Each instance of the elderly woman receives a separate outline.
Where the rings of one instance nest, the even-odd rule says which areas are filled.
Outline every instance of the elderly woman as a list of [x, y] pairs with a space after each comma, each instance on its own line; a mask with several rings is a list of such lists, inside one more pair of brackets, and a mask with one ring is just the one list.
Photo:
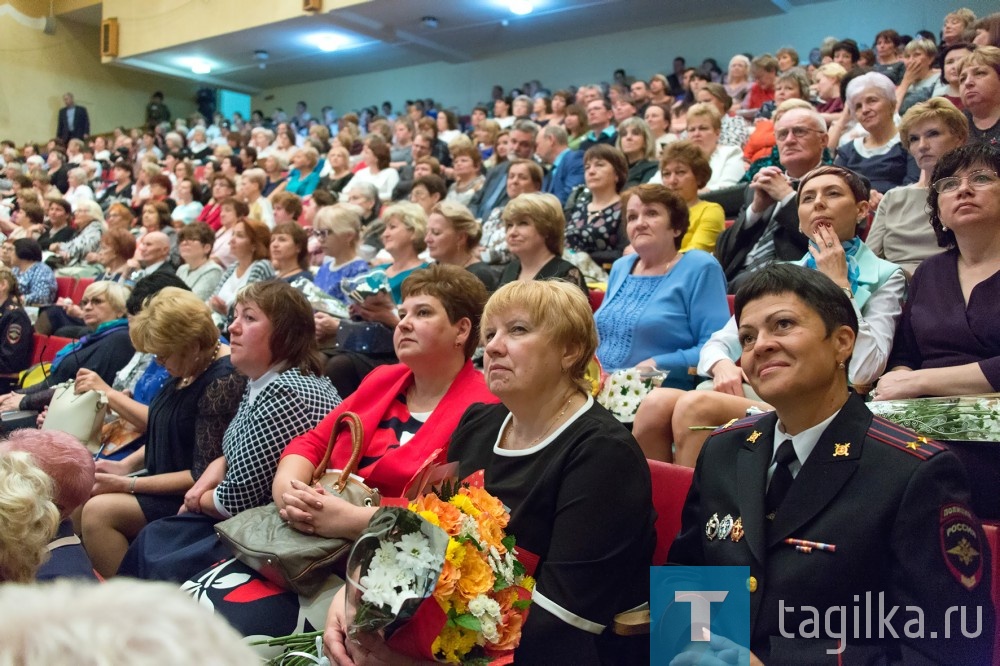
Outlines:
[[674, 387], [692, 388], [688, 368], [695, 365], [702, 346], [714, 332], [723, 326], [727, 317], [726, 284], [722, 269], [712, 256], [700, 250], [678, 251], [689, 225], [687, 206], [679, 196], [662, 185], [642, 185], [627, 191], [622, 196], [629, 241], [635, 253], [621, 258], [612, 266], [606, 297], [594, 316], [601, 341], [596, 355], [607, 371], [640, 366], [670, 371], [666, 383]]
[[529, 193], [522, 195], [508, 203], [503, 210], [503, 219], [506, 230], [506, 244], [513, 258], [505, 267], [498, 286], [517, 281], [544, 280], [548, 279], [563, 280], [578, 285], [586, 294], [587, 288], [583, 276], [578, 268], [561, 257], [564, 249], [565, 219], [560, 202], [551, 194]]
[[[811, 171], [800, 182], [798, 200], [800, 231], [810, 238], [809, 253], [798, 263], [823, 273], [850, 295], [860, 327], [849, 370], [850, 381], [857, 387], [864, 388], [871, 384], [886, 366], [894, 330], [902, 308], [906, 279], [900, 267], [876, 257], [856, 235], [860, 224], [867, 219], [869, 207], [865, 183], [858, 175], [842, 167], [824, 166]], [[655, 389], [641, 404], [635, 420], [635, 434], [648, 457], [693, 467], [708, 433], [691, 426], [718, 425], [743, 416], [749, 406], [769, 410], [771, 406], [756, 399], [745, 399], [743, 371], [735, 365], [739, 357], [740, 345], [735, 318], [730, 318], [727, 324], [716, 331], [702, 349], [698, 362], [698, 374], [712, 378], [712, 389], [685, 393]], [[671, 442], [677, 449], [671, 456]]]
[[39, 568], [48, 557], [48, 546], [59, 525], [59, 511], [52, 500], [53, 486], [51, 478], [34, 463], [30, 454], [22, 452], [0, 453], [0, 535], [0, 583], [20, 583], [25, 584], [33, 582]]
[[[687, 109], [687, 122], [686, 139], [698, 147], [709, 162], [712, 174], [707, 184], [700, 191], [708, 192], [732, 186], [738, 183], [746, 171], [743, 162], [743, 155], [740, 147], [720, 144], [722, 125], [722, 115], [714, 104], [698, 103]], [[659, 179], [654, 177], [650, 182], [656, 183]]]
[[[482, 235], [480, 251], [480, 257], [484, 262], [495, 265], [502, 265], [510, 262], [510, 253], [506, 246], [505, 231], [502, 218], [503, 206], [496, 206], [485, 218], [482, 225]], [[542, 168], [532, 160], [522, 159], [512, 160], [507, 172], [506, 191], [508, 202], [525, 193], [540, 192], [545, 177]]]
[[317, 212], [313, 225], [313, 236], [321, 242], [324, 255], [330, 258], [321, 264], [315, 276], [314, 281], [317, 287], [344, 303], [349, 302], [341, 287], [341, 281], [346, 278], [351, 278], [369, 271], [369, 264], [358, 256], [361, 233], [361, 216], [358, 208], [348, 204], [324, 207]]
[[126, 275], [131, 272], [131, 268], [127, 263], [134, 255], [137, 247], [135, 236], [125, 229], [117, 228], [109, 228], [102, 236], [95, 258], [96, 262], [103, 267], [103, 273], [95, 279], [99, 280], [107, 280], [118, 282], [126, 279]]
[[425, 215], [429, 215], [434, 206], [446, 198], [448, 191], [447, 185], [443, 177], [433, 174], [416, 177], [412, 184], [408, 197], [409, 201], [418, 205], [424, 210]]
[[[169, 287], [159, 292], [132, 321], [130, 335], [137, 350], [154, 354], [174, 379], [155, 396], [149, 408], [146, 445], [120, 462], [99, 461], [93, 496], [83, 507], [82, 524], [84, 543], [97, 571], [106, 578], [115, 575], [130, 542], [148, 522], [177, 513], [183, 502], [183, 496], [220, 453], [223, 433], [234, 416], [246, 379], [235, 372], [229, 359], [230, 347], [222, 345], [208, 308], [191, 292]], [[144, 475], [133, 475], [144, 468]]]
[[319, 376], [322, 368], [316, 348], [312, 310], [304, 296], [289, 285], [278, 280], [251, 284], [238, 294], [235, 319], [230, 329], [232, 365], [249, 380], [246, 393], [222, 440], [222, 451], [184, 496], [184, 515], [161, 518], [144, 528], [121, 566], [120, 574], [143, 578], [181, 581], [229, 555], [212, 530], [214, 523], [247, 509], [263, 505], [271, 501], [271, 488], [280, 454], [291, 439], [314, 428], [340, 403], [340, 397], [327, 378]]
[[1000, 145], [1000, 48], [993, 46], [978, 46], [974, 52], [960, 62], [959, 69], [959, 81], [962, 101], [965, 108], [965, 114], [969, 122], [970, 142]]
[[[451, 435], [467, 408], [475, 403], [496, 401], [487, 389], [483, 377], [469, 360], [479, 341], [478, 324], [486, 293], [481, 283], [467, 271], [455, 266], [434, 265], [413, 274], [404, 282], [400, 321], [392, 338], [400, 363], [378, 368], [367, 377], [355, 393], [333, 410], [317, 427], [293, 439], [281, 454], [271, 491], [275, 504], [293, 528], [312, 534], [356, 539], [375, 510], [354, 506], [330, 495], [317, 493], [308, 484], [328, 445], [337, 416], [346, 411], [358, 413], [363, 426], [363, 450], [357, 474], [387, 497], [399, 496], [419, 467], [429, 459], [443, 464]], [[322, 626], [326, 605], [298, 598], [294, 593], [270, 595], [264, 603], [244, 604], [224, 599], [228, 592], [198, 583], [194, 584], [211, 598], [217, 612], [222, 614], [244, 635], [283, 635], [301, 628], [304, 616], [314, 626]], [[343, 468], [351, 453], [351, 437], [345, 428], [337, 432], [330, 468]], [[258, 580], [260, 576], [235, 560], [217, 567], [217, 573], [236, 572]], [[401, 424], [399, 428], [379, 427], [390, 419]], [[205, 581], [201, 575], [192, 580]]]
[[738, 146], [741, 150], [750, 137], [750, 128], [742, 117], [730, 115], [730, 110], [733, 105], [733, 100], [722, 85], [717, 83], [708, 83], [695, 94], [696, 101], [713, 105], [721, 114], [721, 132], [719, 140], [720, 145]]
[[396, 169], [390, 168], [390, 149], [387, 143], [377, 135], [370, 135], [365, 142], [362, 154], [362, 159], [366, 166], [355, 173], [352, 183], [368, 182], [376, 187], [380, 199], [387, 201], [392, 200], [392, 192], [399, 181], [399, 175]]
[[0, 265], [0, 337], [0, 388], [0, 392], [8, 392], [17, 386], [19, 373], [31, 365], [33, 345], [33, 333], [32, 322], [19, 302], [21, 295], [17, 279], [11, 269]]
[[[30, 238], [22, 238], [14, 241], [14, 254], [12, 271], [17, 280], [20, 290], [23, 305], [34, 306], [51, 304], [55, 301], [57, 290], [56, 280], [51, 268], [42, 262], [42, 251], [37, 241]], [[0, 307], [0, 312], [6, 312], [6, 308]]]
[[902, 118], [899, 128], [900, 145], [907, 150], [920, 169], [920, 179], [914, 184], [889, 190], [882, 199], [877, 209], [866, 243], [876, 255], [900, 266], [911, 276], [923, 260], [942, 251], [930, 222], [926, 204], [933, 170], [944, 154], [965, 144], [969, 134], [969, 125], [964, 115], [945, 99], [933, 98], [910, 108]]
[[50, 251], [61, 257], [67, 267], [75, 267], [86, 263], [86, 256], [97, 249], [101, 238], [103, 213], [96, 201], [88, 200], [79, 203], [75, 209], [73, 218], [77, 231], [76, 235], [70, 240], [63, 243], [52, 243], [48, 246]]
[[321, 178], [319, 188], [327, 190], [338, 197], [354, 176], [351, 168], [349, 151], [342, 144], [336, 143], [328, 150], [326, 164], [328, 173]]
[[610, 263], [621, 256], [627, 242], [622, 216], [620, 194], [628, 177], [628, 169], [626, 159], [622, 152], [605, 144], [597, 144], [588, 149], [584, 155], [584, 178], [586, 187], [571, 205], [567, 205], [566, 244], [568, 249], [587, 253], [599, 266]]
[[81, 167], [71, 168], [67, 173], [69, 188], [64, 195], [65, 199], [75, 206], [79, 202], [94, 200], [94, 193], [91, 187], [87, 184], [88, 180], [86, 171]]
[[[725, 85], [724, 89], [731, 99], [741, 104], [749, 91], [752, 83], [749, 77], [751, 64], [748, 57], [742, 54], [738, 54], [733, 56], [729, 62]], [[727, 106], [726, 113], [729, 110]]]
[[689, 141], [678, 141], [665, 147], [660, 160], [660, 178], [663, 185], [683, 199], [687, 207], [689, 220], [688, 228], [681, 241], [680, 252], [696, 249], [713, 253], [719, 234], [725, 229], [725, 214], [723, 208], [717, 203], [699, 200], [699, 192], [711, 178], [711, 167], [699, 148]]
[[210, 258], [215, 240], [215, 233], [204, 222], [195, 222], [178, 231], [178, 243], [180, 255], [184, 263], [177, 268], [176, 275], [200, 298], [206, 301], [214, 294], [223, 273], [222, 267]]
[[271, 232], [270, 245], [270, 257], [276, 278], [291, 283], [299, 279], [313, 280], [313, 275], [309, 267], [308, 233], [303, 227], [294, 222], [286, 222], [275, 226]]
[[[279, 155], [273, 154], [266, 154], [262, 159], [262, 167], [267, 175], [266, 182], [261, 194], [269, 198], [274, 204], [274, 201], [271, 195], [284, 190], [282, 187], [287, 179], [287, 171], [288, 161]], [[281, 190], [277, 189], [282, 186]]]
[[1000, 392], [1000, 338], [996, 324], [999, 315], [997, 300], [992, 294], [1000, 276], [1000, 235], [996, 224], [1000, 201], [1000, 151], [988, 145], [974, 144], [945, 153], [934, 169], [928, 203], [931, 210], [931, 222], [944, 253], [927, 258], [915, 272], [888, 365], [891, 371], [882, 376], [873, 395], [877, 400]]
[[478, 246], [481, 233], [480, 225], [466, 206], [452, 201], [446, 201], [436, 204], [428, 217], [425, 241], [430, 256], [436, 263], [454, 265], [464, 268], [477, 277], [490, 293], [496, 289], [497, 275], [489, 265], [477, 259], [474, 252]]
[[874, 191], [882, 195], [891, 188], [916, 182], [919, 177], [919, 167], [901, 144], [899, 133], [894, 123], [895, 97], [895, 87], [887, 77], [874, 71], [852, 78], [847, 87], [847, 101], [850, 112], [864, 129], [868, 135], [841, 146], [837, 151], [835, 164], [852, 170], [868, 179]]
[[646, 182], [655, 174], [658, 165], [654, 158], [656, 153], [656, 144], [651, 129], [643, 119], [634, 116], [624, 120], [618, 124], [616, 144], [617, 148], [625, 155], [628, 167], [628, 177], [624, 185], [623, 190]]
[[[485, 488], [510, 508], [509, 532], [517, 535], [519, 549], [540, 554], [531, 609], [513, 657], [517, 663], [600, 663], [613, 637], [605, 630], [616, 612], [633, 607], [649, 596], [648, 565], [656, 542], [648, 466], [628, 431], [591, 397], [584, 373], [598, 340], [587, 300], [575, 286], [551, 281], [519, 281], [503, 286], [488, 303], [484, 313], [482, 339], [485, 349], [485, 375], [490, 391], [503, 402], [499, 405], [474, 405], [465, 414], [451, 438], [447, 459], [458, 463], [458, 478], [483, 471]], [[347, 640], [343, 601], [336, 598], [331, 606], [324, 637], [327, 653], [342, 664], [361, 657], [358, 644]], [[598, 494], [591, 491], [609, 474], [630, 480]], [[403, 663], [380, 643], [372, 647], [372, 656], [390, 663]]]
[[39, 411], [50, 402], [54, 393], [53, 387], [76, 377], [78, 370], [84, 368], [96, 372], [105, 382], [110, 383], [116, 374], [131, 358], [133, 349], [129, 338], [125, 304], [129, 290], [117, 283], [102, 280], [87, 287], [80, 302], [83, 322], [93, 331], [77, 341], [62, 348], [52, 362], [50, 372], [44, 381], [18, 392], [12, 392], [0, 401], [0, 411], [21, 409]]
[[484, 185], [485, 179], [481, 173], [482, 161], [481, 153], [474, 147], [458, 147], [451, 151], [453, 167], [453, 173], [455, 180], [448, 189], [446, 199], [468, 206], [475, 195]]
[[938, 52], [937, 46], [930, 39], [914, 39], [908, 43], [904, 49], [903, 59], [906, 64], [906, 70], [902, 79], [896, 90], [896, 106], [899, 113], [904, 114], [914, 104], [925, 101], [933, 95], [933, 90], [939, 79], [939, 71], [933, 68]]
[[291, 167], [287, 180], [271, 192], [284, 191], [303, 197], [312, 194], [319, 184], [319, 171], [317, 167], [319, 160], [319, 154], [316, 149], [311, 146], [304, 146], [293, 153], [291, 160]]
[[242, 219], [234, 224], [231, 238], [228, 244], [236, 261], [224, 271], [214, 294], [206, 301], [213, 311], [213, 318], [220, 327], [226, 326], [230, 320], [231, 310], [237, 294], [245, 285], [274, 277], [274, 270], [269, 259], [270, 232], [264, 223], [256, 220]]

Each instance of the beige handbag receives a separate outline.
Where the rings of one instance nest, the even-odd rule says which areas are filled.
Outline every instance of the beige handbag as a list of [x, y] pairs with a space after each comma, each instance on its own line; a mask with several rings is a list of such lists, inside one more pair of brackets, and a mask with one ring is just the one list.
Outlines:
[[[277, 506], [273, 504], [246, 510], [216, 525], [215, 529], [220, 538], [231, 547], [236, 558], [257, 571], [270, 581], [304, 596], [312, 596], [348, 555], [352, 544], [350, 540], [304, 534], [286, 524], [279, 514]], [[339, 497], [357, 506], [378, 506], [381, 500], [378, 490], [370, 488], [353, 476], [362, 452], [363, 437], [361, 420], [354, 412], [343, 412], [336, 419], [324, 457], [316, 467], [311, 484], [321, 483], [328, 493]], [[338, 429], [343, 422], [347, 423], [352, 435], [352, 455], [342, 472], [326, 474]]]
[[99, 450], [101, 442], [101, 431], [108, 408], [107, 395], [102, 391], [91, 390], [77, 395], [74, 390], [75, 380], [70, 380], [54, 387], [55, 392], [49, 404], [47, 415], [42, 427], [43, 430], [56, 430], [73, 435], [94, 454]]

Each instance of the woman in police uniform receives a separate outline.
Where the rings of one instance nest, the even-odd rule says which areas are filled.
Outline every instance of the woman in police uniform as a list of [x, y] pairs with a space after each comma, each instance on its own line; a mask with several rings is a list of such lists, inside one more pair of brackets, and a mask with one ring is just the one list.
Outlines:
[[0, 265], [0, 341], [0, 394], [8, 392], [16, 386], [19, 373], [30, 366], [33, 346], [33, 328], [30, 320], [20, 303], [21, 296], [16, 277], [9, 268]]

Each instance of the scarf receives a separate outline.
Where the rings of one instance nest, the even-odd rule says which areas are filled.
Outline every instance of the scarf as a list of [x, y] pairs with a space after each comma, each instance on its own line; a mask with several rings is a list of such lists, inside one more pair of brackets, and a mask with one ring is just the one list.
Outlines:
[[[855, 236], [852, 240], [841, 243], [845, 251], [848, 271], [848, 278], [851, 288], [852, 294], [857, 292], [858, 287], [860, 270], [857, 260], [857, 255], [862, 246], [862, 243], [859, 237]], [[806, 261], [805, 266], [813, 270], [817, 270], [815, 259], [811, 253], [806, 255]], [[808, 243], [811, 248], [819, 248], [811, 238]]]
[[55, 370], [66, 356], [93, 343], [122, 328], [127, 328], [128, 322], [126, 318], [119, 318], [100, 324], [94, 332], [84, 336], [78, 340], [63, 347], [55, 356], [51, 365], [51, 370]]

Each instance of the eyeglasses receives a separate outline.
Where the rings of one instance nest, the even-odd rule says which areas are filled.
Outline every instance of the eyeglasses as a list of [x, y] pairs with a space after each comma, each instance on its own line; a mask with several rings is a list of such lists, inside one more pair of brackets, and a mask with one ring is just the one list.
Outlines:
[[784, 128], [775, 131], [775, 138], [779, 141], [783, 141], [788, 138], [790, 133], [799, 139], [805, 138], [810, 133], [816, 133], [823, 134], [824, 132], [818, 129], [801, 126], [795, 126], [790, 128]]
[[933, 189], [939, 194], [952, 193], [958, 190], [963, 182], [967, 182], [970, 188], [978, 190], [987, 188], [1000, 180], [1000, 178], [995, 172], [987, 170], [979, 170], [969, 174], [964, 177], [953, 176], [940, 179], [932, 184]]
[[85, 298], [81, 300], [79, 304], [81, 308], [86, 307], [89, 305], [97, 306], [106, 303], [105, 299], [98, 297], [93, 297], [91, 298]]
[[313, 229], [312, 234], [315, 238], [325, 239], [332, 233], [330, 230], [322, 229]]

